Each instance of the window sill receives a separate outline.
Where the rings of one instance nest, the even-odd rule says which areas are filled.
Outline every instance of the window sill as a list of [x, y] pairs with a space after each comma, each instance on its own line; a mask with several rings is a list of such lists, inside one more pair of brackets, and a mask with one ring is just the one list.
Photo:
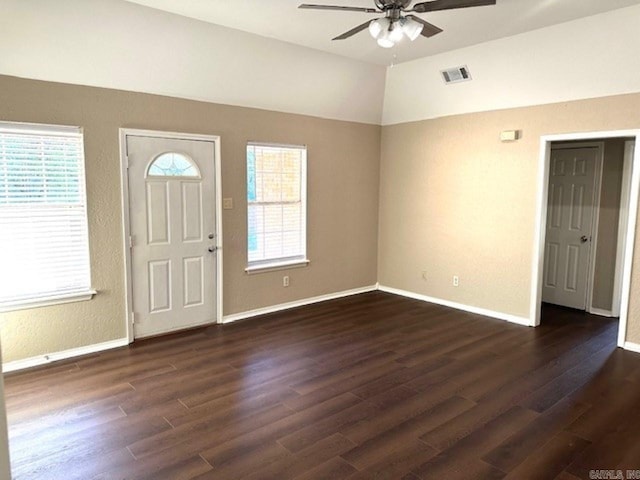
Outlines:
[[310, 262], [308, 259], [299, 259], [291, 261], [281, 262], [266, 263], [258, 265], [249, 266], [244, 270], [248, 274], [254, 274], [267, 272], [271, 271], [284, 270], [294, 268], [300, 268], [308, 266]]
[[61, 304], [91, 300], [98, 292], [94, 290], [88, 290], [86, 291], [76, 292], [67, 294], [36, 298], [12, 302], [0, 302], [0, 312], [8, 312], [29, 309]]

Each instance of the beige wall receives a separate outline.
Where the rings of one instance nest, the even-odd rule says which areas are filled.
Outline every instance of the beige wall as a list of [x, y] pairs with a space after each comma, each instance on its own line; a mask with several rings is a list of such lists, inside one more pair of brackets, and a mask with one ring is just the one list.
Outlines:
[[[640, 128], [640, 93], [596, 99], [456, 116], [383, 127], [381, 153], [381, 166], [378, 274], [380, 284], [459, 303], [528, 318], [534, 233], [537, 173], [541, 135]], [[629, 341], [640, 341], [640, 265], [634, 269], [631, 312], [628, 336]], [[500, 143], [499, 132], [509, 129], [522, 129], [523, 138], [513, 143]], [[460, 275], [460, 287], [452, 287], [452, 275]], [[640, 261], [640, 253], [634, 259]]]
[[604, 142], [604, 157], [603, 162], [597, 245], [595, 260], [595, 268], [592, 306], [607, 311], [611, 311], [615, 279], [619, 216], [625, 141], [624, 139], [611, 139]]
[[[380, 127], [376, 126], [120, 91], [36, 81], [0, 76], [0, 121], [11, 121], [77, 125], [84, 127], [86, 159], [92, 283], [99, 293], [92, 301], [0, 314], [4, 361], [12, 361], [125, 337], [124, 279], [121, 223], [118, 129], [122, 127], [221, 135], [223, 196], [234, 198], [234, 210], [223, 210], [224, 256], [224, 313], [229, 314], [339, 291], [376, 284], [376, 270]], [[308, 254], [311, 266], [289, 271], [290, 287], [282, 288], [282, 271], [246, 276], [246, 210], [245, 145], [249, 140], [308, 145]]]

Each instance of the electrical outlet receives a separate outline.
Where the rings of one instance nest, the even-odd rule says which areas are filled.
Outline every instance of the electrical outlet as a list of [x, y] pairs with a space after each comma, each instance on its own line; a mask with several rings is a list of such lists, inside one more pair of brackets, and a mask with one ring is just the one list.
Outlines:
[[427, 271], [425, 270], [423, 270], [421, 274], [422, 278], [422, 279], [426, 281], [428, 279], [427, 276]]
[[289, 276], [283, 276], [283, 287], [288, 287], [289, 285]]
[[233, 198], [229, 197], [227, 198], [223, 198], [223, 209], [233, 209]]
[[453, 285], [454, 287], [458, 287], [459, 285], [459, 277], [456, 275], [454, 275], [453, 278]]

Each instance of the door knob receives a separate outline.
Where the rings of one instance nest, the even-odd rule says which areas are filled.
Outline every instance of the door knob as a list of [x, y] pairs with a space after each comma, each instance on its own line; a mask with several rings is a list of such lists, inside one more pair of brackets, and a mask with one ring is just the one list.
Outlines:
[[212, 253], [216, 252], [217, 251], [217, 247], [215, 246], [209, 246], [208, 249], [209, 252]]
[[584, 235], [580, 238], [581, 242], [581, 243], [585, 243], [590, 239], [586, 236]]

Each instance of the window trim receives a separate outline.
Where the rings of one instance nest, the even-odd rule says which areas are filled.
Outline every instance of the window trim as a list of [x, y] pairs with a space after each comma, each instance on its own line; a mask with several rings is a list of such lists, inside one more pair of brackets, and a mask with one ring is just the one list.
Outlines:
[[[308, 218], [307, 193], [307, 169], [308, 149], [307, 145], [302, 145], [262, 142], [250, 141], [246, 143], [245, 152], [245, 186], [247, 174], [246, 170], [247, 166], [246, 148], [250, 146], [280, 148], [298, 149], [302, 152], [301, 166], [300, 199], [301, 199], [303, 219], [302, 218], [303, 226], [301, 230], [301, 243], [304, 247], [303, 255], [275, 258], [277, 259], [262, 260], [250, 262], [248, 259], [248, 243], [246, 256], [247, 264], [245, 271], [248, 274], [253, 274], [285, 269], [305, 267], [309, 265], [307, 238]], [[248, 211], [249, 202], [246, 193], [245, 197], [247, 204], [247, 209], [246, 224], [248, 229]], [[247, 231], [246, 239], [248, 240], [248, 230]]]
[[2, 121], [0, 125], [0, 134], [12, 133], [38, 135], [48, 135], [62, 137], [73, 137], [80, 136], [82, 145], [82, 155], [80, 166], [83, 181], [81, 194], [84, 205], [84, 216], [87, 238], [87, 249], [86, 253], [89, 264], [89, 283], [87, 288], [62, 292], [57, 294], [38, 295], [11, 301], [0, 301], [0, 313], [78, 302], [91, 300], [99, 292], [92, 287], [93, 280], [91, 260], [87, 191], [86, 164], [84, 137], [84, 130], [81, 126], [45, 124], [22, 122], [10, 122]]
[[300, 268], [308, 266], [311, 261], [306, 258], [297, 258], [294, 260], [274, 262], [264, 262], [259, 265], [248, 266], [244, 271], [248, 274], [253, 274], [271, 271], [283, 270], [296, 268]]
[[91, 300], [98, 292], [92, 288], [88, 290], [80, 290], [76, 292], [70, 292], [65, 294], [37, 297], [17, 301], [0, 303], [0, 313], [57, 305]]
[[84, 134], [82, 127], [65, 125], [40, 124], [20, 122], [0, 122], [0, 133], [13, 133], [18, 132], [39, 135], [44, 135], [69, 136], [71, 137]]

